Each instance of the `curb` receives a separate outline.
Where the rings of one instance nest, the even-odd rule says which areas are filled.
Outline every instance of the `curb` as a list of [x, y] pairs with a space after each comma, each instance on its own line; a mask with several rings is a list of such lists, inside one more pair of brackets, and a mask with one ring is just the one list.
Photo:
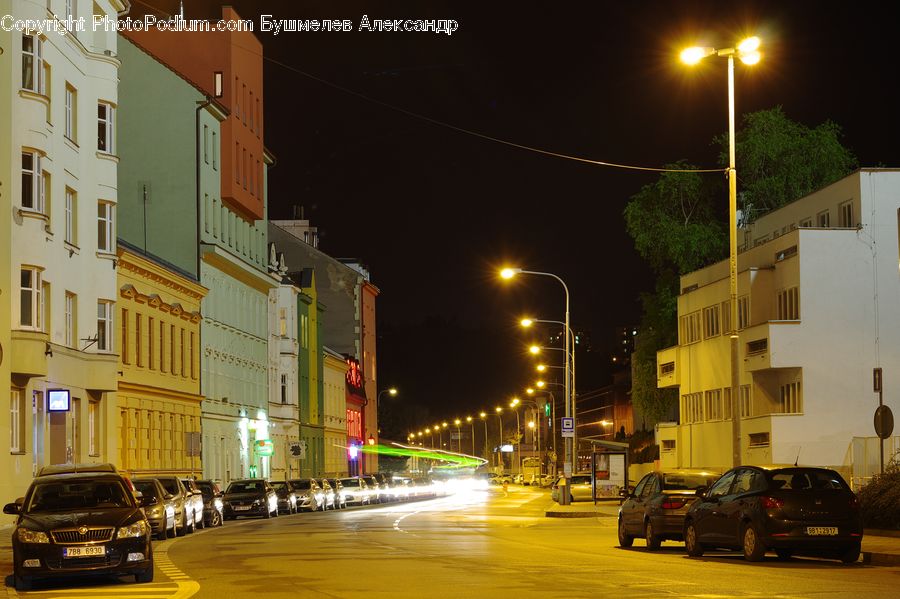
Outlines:
[[549, 510], [545, 512], [545, 517], [556, 518], [615, 518], [617, 515], [588, 511], [557, 511]]
[[862, 563], [867, 565], [882, 566], [900, 566], [900, 554], [894, 554], [875, 552], [862, 552]]

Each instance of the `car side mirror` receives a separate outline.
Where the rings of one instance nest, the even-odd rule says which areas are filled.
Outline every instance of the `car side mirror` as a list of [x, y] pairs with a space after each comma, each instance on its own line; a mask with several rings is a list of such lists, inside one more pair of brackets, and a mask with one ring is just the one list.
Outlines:
[[627, 499], [631, 497], [631, 492], [628, 488], [624, 488], [619, 491], [619, 496], [624, 499]]
[[19, 503], [9, 503], [4, 506], [3, 511], [4, 514], [15, 515], [19, 515], [21, 507]]
[[224, 496], [224, 492], [223, 491], [219, 491], [215, 493], [215, 497], [222, 497]]
[[707, 489], [703, 487], [701, 487], [696, 489], [695, 494], [698, 498], [705, 499]]

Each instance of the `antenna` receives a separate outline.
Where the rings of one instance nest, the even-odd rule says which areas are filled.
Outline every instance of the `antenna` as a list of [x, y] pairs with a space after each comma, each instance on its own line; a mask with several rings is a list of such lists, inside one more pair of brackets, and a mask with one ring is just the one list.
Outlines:
[[799, 448], [798, 446], [798, 451], [797, 456], [794, 463], [794, 467], [796, 467], [798, 466], [799, 458], [800, 453], [802, 449], [802, 446], [800, 446]]

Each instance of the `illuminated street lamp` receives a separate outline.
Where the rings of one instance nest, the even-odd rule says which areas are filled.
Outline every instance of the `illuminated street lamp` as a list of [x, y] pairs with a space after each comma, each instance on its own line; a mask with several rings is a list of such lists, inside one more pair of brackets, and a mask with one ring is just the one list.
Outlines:
[[498, 418], [499, 424], [499, 452], [498, 450], [499, 457], [499, 461], [502, 468], [505, 469], [505, 464], [503, 459], [502, 448], [504, 443], [503, 434], [502, 414], [503, 408], [498, 405], [495, 409]]
[[475, 450], [474, 427], [474, 422], [472, 416], [466, 416], [466, 420], [471, 426], [471, 432], [472, 456], [475, 456]]
[[515, 469], [517, 473], [521, 473], [521, 451], [520, 426], [519, 412], [517, 407], [520, 403], [519, 398], [513, 398], [509, 406], [515, 411], [517, 428], [516, 429], [516, 454], [517, 464]]
[[731, 397], [733, 466], [740, 466], [742, 461], [740, 441], [741, 429], [740, 414], [740, 368], [738, 328], [738, 311], [737, 300], [738, 296], [737, 265], [737, 194], [736, 189], [737, 181], [735, 151], [734, 67], [735, 56], [748, 65], [757, 64], [761, 58], [759, 37], [750, 37], [741, 42], [736, 48], [717, 49], [709, 47], [694, 47], [686, 49], [681, 53], [681, 60], [687, 64], [692, 65], [707, 57], [714, 55], [727, 58], [728, 88], [729, 142], [729, 166], [728, 170], [729, 190], [729, 279], [730, 303]]
[[[460, 428], [461, 420], [457, 418], [453, 421], [456, 426], [457, 432], [457, 451], [461, 454], [461, 439]], [[452, 452], [452, 435], [451, 438], [451, 446], [450, 448]]]
[[484, 424], [484, 450], [486, 451], [488, 444], [487, 416], [487, 412], [481, 411], [479, 416], [482, 420]]

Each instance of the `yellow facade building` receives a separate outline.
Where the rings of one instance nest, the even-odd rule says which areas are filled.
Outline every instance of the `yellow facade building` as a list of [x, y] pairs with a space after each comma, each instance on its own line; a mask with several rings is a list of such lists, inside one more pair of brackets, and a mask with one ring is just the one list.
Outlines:
[[126, 247], [121, 242], [118, 251], [117, 345], [120, 349], [118, 392], [118, 465], [133, 475], [170, 473], [185, 476], [202, 473], [200, 448], [201, 403], [203, 399], [200, 389], [200, 303], [208, 290], [190, 277]]

